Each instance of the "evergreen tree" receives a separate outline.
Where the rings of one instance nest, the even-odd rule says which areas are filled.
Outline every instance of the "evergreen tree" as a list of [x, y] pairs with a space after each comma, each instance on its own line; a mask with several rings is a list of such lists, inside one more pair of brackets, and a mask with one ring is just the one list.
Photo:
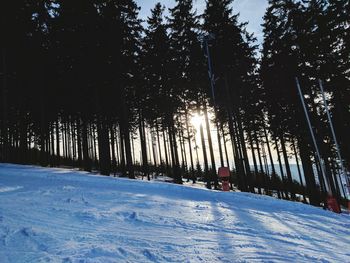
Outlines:
[[142, 57], [141, 56], [143, 68], [142, 71], [144, 80], [144, 84], [140, 88], [138, 92], [139, 99], [139, 107], [140, 111], [139, 116], [140, 135], [142, 155], [143, 164], [144, 168], [143, 169], [146, 174], [148, 173], [148, 163], [145, 131], [145, 121], [158, 130], [159, 128], [166, 129], [165, 127], [161, 127], [160, 124], [165, 124], [166, 117], [164, 109], [171, 103], [171, 98], [168, 97], [169, 67], [169, 39], [166, 26], [163, 20], [164, 7], [158, 2], [151, 11], [151, 15], [146, 22], [148, 26], [145, 31], [145, 36], [143, 40]]
[[349, 138], [346, 134], [350, 127], [350, 56], [350, 41], [349, 26], [350, 20], [349, 15], [350, 9], [350, 5], [349, 1], [343, 0], [338, 1], [330, 0], [327, 10], [327, 24], [328, 30], [326, 35], [330, 38], [332, 51], [330, 55], [333, 59], [334, 63], [330, 64], [327, 68], [331, 73], [329, 74], [331, 78], [326, 85], [327, 90], [332, 93], [332, 106], [333, 104], [332, 114], [334, 122], [341, 148], [342, 153], [347, 163], [348, 170], [350, 170], [350, 151], [348, 146], [350, 143]]
[[[198, 32], [199, 26], [198, 18], [196, 14], [193, 10], [193, 5], [192, 0], [187, 0], [183, 1], [177, 0], [174, 8], [170, 9], [170, 17], [168, 22], [170, 31], [170, 52], [171, 59], [170, 64], [171, 72], [171, 76], [169, 83], [175, 99], [174, 104], [176, 110], [174, 112], [180, 113], [180, 109], [184, 111], [186, 116], [188, 115], [188, 106], [185, 105], [194, 101], [193, 94], [200, 94], [201, 85], [198, 81], [198, 75], [203, 73], [203, 57], [199, 55], [201, 51]], [[174, 150], [175, 156], [177, 153], [176, 144]], [[187, 116], [186, 119], [188, 121]]]
[[215, 37], [211, 42], [211, 48], [214, 74], [217, 81], [215, 86], [216, 93], [215, 98], [220, 112], [219, 116], [223, 116], [227, 122], [232, 140], [232, 144], [238, 180], [239, 189], [253, 191], [250, 179], [251, 174], [245, 137], [245, 125], [242, 116], [245, 110], [246, 100], [251, 89], [256, 83], [256, 74], [254, 73], [256, 65], [255, 52], [254, 37], [246, 33], [245, 28], [245, 24], [238, 24], [238, 15], [233, 15], [231, 5], [232, 1], [228, 0], [222, 1], [212, 0], [207, 2], [206, 9], [204, 13], [204, 23], [203, 27], [207, 34], [211, 34]]

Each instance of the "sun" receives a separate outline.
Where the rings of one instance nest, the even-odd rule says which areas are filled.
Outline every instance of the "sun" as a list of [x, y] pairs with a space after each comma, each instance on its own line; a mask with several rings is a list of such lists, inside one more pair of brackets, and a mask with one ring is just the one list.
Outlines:
[[204, 122], [204, 118], [203, 116], [196, 113], [191, 117], [191, 123], [195, 128], [199, 128], [201, 124], [205, 123]]

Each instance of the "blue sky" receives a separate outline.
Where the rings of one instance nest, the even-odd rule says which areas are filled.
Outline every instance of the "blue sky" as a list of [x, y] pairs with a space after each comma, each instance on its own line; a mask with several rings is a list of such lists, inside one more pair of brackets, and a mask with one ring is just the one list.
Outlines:
[[[240, 13], [240, 22], [249, 22], [247, 28], [249, 32], [254, 33], [260, 44], [262, 41], [262, 30], [261, 25], [263, 21], [263, 16], [268, 4], [268, 0], [234, 0], [233, 7], [234, 13]], [[152, 9], [157, 2], [160, 2], [167, 7], [173, 7], [175, 2], [174, 0], [135, 0], [141, 6], [141, 10], [140, 14], [141, 18], [145, 19], [150, 13], [150, 9]], [[202, 13], [205, 7], [205, 0], [194, 0], [194, 5], [198, 12], [198, 13]]]

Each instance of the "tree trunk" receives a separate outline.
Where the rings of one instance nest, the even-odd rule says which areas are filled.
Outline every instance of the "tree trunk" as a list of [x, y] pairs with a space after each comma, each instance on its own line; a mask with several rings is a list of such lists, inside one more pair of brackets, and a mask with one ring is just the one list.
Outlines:
[[289, 161], [286, 149], [285, 143], [286, 143], [282, 134], [281, 135], [280, 139], [281, 141], [282, 151], [283, 153], [285, 164], [288, 180], [288, 187], [291, 194], [291, 197], [294, 201], [295, 199], [295, 193], [293, 181], [291, 172], [290, 168]]
[[28, 162], [27, 157], [28, 147], [27, 149], [28, 141], [27, 143], [28, 139], [27, 125], [27, 121], [25, 117], [21, 117], [22, 121], [20, 121], [19, 126], [20, 132], [19, 130], [20, 136], [20, 162], [22, 163], [26, 163]]
[[210, 174], [212, 178], [210, 178], [214, 181], [214, 185], [215, 189], [218, 189], [219, 186], [218, 181], [218, 177], [216, 169], [215, 159], [212, 142], [211, 133], [207, 108], [206, 102], [204, 102], [203, 105], [204, 114], [206, 127], [208, 141], [210, 157], [211, 159], [211, 170]]
[[250, 187], [251, 187], [250, 182], [251, 173], [249, 160], [247, 152], [245, 139], [244, 136], [244, 132], [241, 119], [239, 114], [240, 114], [238, 110], [236, 115], [237, 121], [234, 123], [236, 123], [237, 131], [237, 137], [239, 140], [239, 142], [242, 153], [245, 168], [246, 180], [246, 188], [248, 192]]
[[[251, 150], [253, 161], [255, 177], [255, 180], [257, 180], [258, 174], [259, 173], [255, 154], [254, 146], [252, 138], [250, 131], [248, 131], [247, 134], [248, 134], [248, 138], [250, 143]], [[254, 194], [255, 190], [254, 192], [254, 187], [252, 187], [251, 190]], [[260, 192], [260, 189], [259, 190]]]
[[92, 163], [89, 155], [88, 138], [88, 131], [86, 119], [84, 117], [81, 119], [82, 125], [82, 141], [83, 165], [83, 169], [86, 171], [91, 172], [92, 168]]
[[222, 122], [220, 126], [221, 129], [223, 141], [224, 148], [226, 160], [226, 164], [230, 171], [230, 164], [228, 155], [228, 151], [226, 143], [226, 138]]
[[83, 163], [82, 145], [82, 131], [81, 127], [80, 120], [79, 118], [76, 118], [76, 122], [77, 132], [76, 131], [77, 137], [77, 145], [78, 163], [78, 167], [80, 168], [84, 165], [81, 163]]
[[122, 98], [121, 103], [122, 116], [120, 125], [125, 145], [124, 144], [125, 148], [126, 168], [127, 168], [128, 176], [131, 179], [135, 179], [134, 170], [133, 164], [132, 153], [130, 138], [131, 133], [130, 135], [129, 119], [129, 115], [127, 107], [125, 100], [125, 93], [124, 89], [121, 90], [123, 90], [121, 98]]
[[119, 124], [120, 130], [119, 128], [120, 136], [119, 144], [120, 146], [120, 155], [121, 157], [120, 164], [122, 175], [122, 176], [126, 176], [126, 165], [125, 158], [124, 141], [124, 137], [121, 126]]
[[[209, 169], [207, 156], [205, 139], [204, 136], [204, 132], [202, 123], [200, 123], [200, 134], [202, 147], [204, 166], [204, 175], [206, 183], [206, 187], [209, 189], [211, 189], [211, 183], [209, 173]], [[200, 107], [198, 103], [197, 105], [197, 112], [200, 117]]]
[[56, 163], [58, 167], [60, 164], [60, 133], [59, 122], [59, 118], [57, 115], [57, 119], [55, 123], [56, 127], [55, 129], [56, 133]]
[[178, 152], [177, 147], [175, 131], [174, 130], [174, 126], [173, 121], [168, 128], [170, 147], [171, 152], [173, 167], [173, 172], [174, 182], [180, 184], [182, 184], [182, 179], [179, 164]]
[[7, 51], [5, 47], [3, 47], [2, 50], [2, 55], [3, 75], [2, 96], [2, 128], [1, 132], [2, 142], [2, 152], [0, 158], [1, 160], [5, 162], [9, 160], [8, 156], [9, 154], [9, 149], [8, 118], [8, 108], [7, 101], [8, 103], [7, 96], [8, 98], [7, 77]]
[[247, 191], [246, 183], [245, 178], [245, 174], [244, 167], [240, 150], [239, 150], [236, 139], [237, 139], [235, 129], [234, 130], [232, 115], [228, 112], [229, 117], [229, 121], [228, 122], [229, 126], [229, 130], [231, 139], [232, 149], [234, 157], [237, 179], [238, 188], [243, 191]]
[[197, 182], [196, 181], [194, 170], [195, 167], [194, 166], [193, 156], [192, 149], [191, 141], [191, 137], [189, 129], [189, 127], [188, 112], [186, 108], [185, 117], [186, 127], [187, 135], [188, 147], [190, 155], [191, 168], [190, 172], [193, 183]]
[[40, 162], [42, 166], [47, 166], [46, 151], [46, 138], [47, 134], [46, 123], [47, 125], [46, 116], [45, 112], [46, 114], [43, 98], [41, 100], [41, 109], [40, 128]]
[[112, 164], [111, 168], [114, 176], [116, 175], [117, 163], [116, 159], [115, 144], [115, 138], [114, 125], [112, 124], [111, 123], [109, 131], [110, 129], [111, 143], [111, 150], [112, 160]]
[[[274, 139], [275, 143], [276, 151], [278, 159], [279, 166], [280, 170], [281, 176], [282, 185], [280, 186], [282, 191], [282, 198], [289, 198], [288, 197], [288, 193], [285, 192], [284, 182], [285, 182], [284, 174], [281, 158], [279, 148], [278, 142], [276, 136]], [[283, 196], [283, 194], [286, 196], [286, 197]]]
[[320, 205], [320, 199], [319, 192], [317, 189], [315, 178], [311, 161], [310, 156], [307, 152], [308, 152], [308, 148], [306, 143], [304, 139], [299, 138], [298, 141], [298, 147], [300, 151], [300, 155], [306, 183], [310, 204], [318, 206]]
[[262, 182], [262, 178], [260, 177], [264, 176], [264, 170], [261, 157], [260, 147], [259, 142], [256, 131], [254, 129], [254, 136], [257, 152], [259, 162], [260, 170], [258, 173], [258, 179], [259, 189], [258, 187], [259, 194], [262, 194], [261, 189]]
[[[50, 126], [50, 149], [51, 147], [50, 154], [50, 165], [52, 168], [55, 164], [55, 160], [54, 143], [55, 143], [54, 138], [54, 125], [51, 121]], [[24, 154], [26, 151], [25, 149]], [[25, 144], [27, 144], [26, 141]]]
[[[268, 150], [268, 151], [272, 173], [271, 177], [273, 182], [276, 183], [277, 181], [277, 174], [275, 168], [273, 159], [271, 150], [270, 143], [267, 132], [265, 127], [263, 127], [264, 129], [264, 133]], [[281, 199], [281, 194], [277, 186], [276, 188], [277, 194], [279, 199]]]
[[[293, 138], [292, 146], [294, 153], [294, 154], [296, 161], [297, 168], [299, 177], [300, 183], [303, 189], [304, 186], [302, 177], [300, 168], [298, 154], [297, 155], [297, 150], [296, 148], [294, 139]], [[306, 204], [306, 198], [304, 190], [302, 193], [303, 197], [303, 200]]]
[[166, 168], [167, 174], [169, 177], [170, 173], [170, 167], [169, 163], [168, 150], [166, 139], [165, 133], [164, 129], [162, 133], [163, 137], [164, 149], [165, 154]]
[[164, 163], [163, 161], [161, 147], [159, 132], [159, 128], [157, 122], [156, 124], [156, 130], [157, 142], [159, 155], [160, 167], [162, 172], [163, 168], [163, 163]]

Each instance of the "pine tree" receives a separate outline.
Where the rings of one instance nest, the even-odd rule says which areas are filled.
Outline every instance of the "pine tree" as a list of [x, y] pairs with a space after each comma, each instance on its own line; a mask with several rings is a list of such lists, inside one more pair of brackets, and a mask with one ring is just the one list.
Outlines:
[[[203, 57], [201, 54], [201, 49], [198, 31], [199, 27], [198, 17], [193, 10], [193, 5], [192, 0], [187, 0], [183, 1], [177, 0], [174, 8], [170, 9], [170, 17], [168, 22], [170, 31], [170, 49], [171, 63], [170, 61], [171, 73], [170, 84], [176, 98], [175, 106], [178, 113], [181, 110], [185, 112], [186, 116], [188, 115], [188, 108], [185, 104], [193, 102], [195, 100], [193, 94], [196, 94], [200, 96], [202, 85], [198, 83], [199, 77], [203, 72]], [[177, 152], [176, 145], [175, 147], [175, 153]]]
[[350, 5], [349, 1], [345, 0], [336, 1], [330, 0], [327, 10], [327, 17], [328, 35], [332, 43], [331, 46], [333, 51], [330, 55], [334, 59], [334, 63], [328, 66], [329, 71], [332, 72], [329, 84], [326, 83], [326, 89], [333, 94], [332, 99], [333, 108], [332, 113], [337, 134], [339, 138], [342, 153], [346, 160], [348, 169], [350, 171], [350, 151], [348, 146], [350, 142], [349, 138], [346, 134], [350, 127], [350, 56], [350, 40], [349, 27], [350, 19], [349, 17]]
[[143, 169], [146, 174], [148, 173], [148, 165], [146, 145], [145, 129], [145, 121], [157, 129], [162, 128], [159, 124], [164, 123], [165, 117], [163, 108], [168, 105], [168, 101], [164, 102], [167, 92], [169, 76], [169, 39], [165, 23], [163, 21], [163, 13], [165, 8], [159, 3], [157, 3], [152, 11], [150, 16], [147, 21], [147, 27], [145, 31], [145, 36], [143, 40], [142, 51], [142, 63], [143, 67], [142, 71], [144, 80], [144, 84], [140, 88], [137, 95], [140, 97], [139, 106], [140, 111], [139, 116], [140, 135], [142, 155], [143, 165]]
[[249, 190], [253, 191], [250, 178], [251, 174], [246, 143], [245, 130], [248, 126], [244, 122], [242, 116], [246, 110], [245, 105], [252, 105], [251, 102], [246, 104], [249, 92], [256, 83], [256, 76], [255, 69], [256, 65], [255, 52], [254, 37], [245, 31], [245, 24], [238, 24], [238, 15], [234, 15], [231, 6], [232, 1], [228, 0], [222, 1], [213, 0], [208, 2], [204, 14], [204, 23], [203, 28], [207, 34], [211, 34], [215, 37], [211, 42], [211, 49], [214, 73], [216, 80], [216, 103], [218, 106], [219, 114], [223, 119], [220, 121], [227, 122], [230, 131], [237, 175], [239, 188], [243, 190]]

